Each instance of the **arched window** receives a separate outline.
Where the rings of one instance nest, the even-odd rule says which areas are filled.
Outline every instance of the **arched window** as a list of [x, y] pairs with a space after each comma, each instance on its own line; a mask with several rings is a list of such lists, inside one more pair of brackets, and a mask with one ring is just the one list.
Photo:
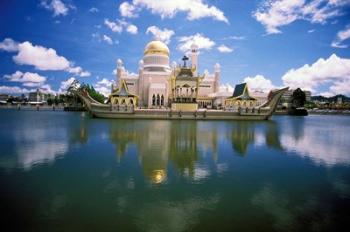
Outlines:
[[157, 95], [157, 102], [156, 103], [158, 107], [160, 104], [160, 97], [158, 93]]
[[133, 99], [130, 99], [130, 105], [133, 105], [134, 104]]
[[126, 104], [125, 99], [123, 99], [121, 104], [124, 105]]
[[119, 104], [118, 99], [115, 99], [115, 100], [114, 104], [118, 105]]
[[152, 102], [153, 107], [155, 104], [156, 99], [154, 94], [153, 93]]
[[161, 99], [161, 105], [164, 106], [164, 96], [162, 94]]

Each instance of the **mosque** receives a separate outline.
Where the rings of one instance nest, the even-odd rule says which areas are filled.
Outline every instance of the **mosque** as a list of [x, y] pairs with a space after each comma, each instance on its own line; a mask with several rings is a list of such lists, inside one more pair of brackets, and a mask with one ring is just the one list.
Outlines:
[[[214, 66], [214, 72], [210, 73], [206, 71], [203, 75], [199, 75], [198, 70], [198, 45], [192, 44], [189, 58], [184, 55], [183, 64], [179, 65], [174, 62], [170, 66], [170, 51], [165, 43], [155, 40], [148, 43], [144, 50], [144, 56], [139, 62], [138, 74], [131, 73], [125, 69], [122, 60], [117, 59], [116, 85], [112, 85], [112, 91], [109, 101], [113, 104], [120, 104], [120, 100], [126, 105], [130, 104], [144, 108], [155, 108], [170, 107], [175, 110], [196, 110], [199, 108], [214, 108], [223, 105], [226, 98], [232, 96], [232, 92], [226, 91], [220, 91], [220, 66], [217, 62]], [[189, 64], [186, 63], [190, 60]]]

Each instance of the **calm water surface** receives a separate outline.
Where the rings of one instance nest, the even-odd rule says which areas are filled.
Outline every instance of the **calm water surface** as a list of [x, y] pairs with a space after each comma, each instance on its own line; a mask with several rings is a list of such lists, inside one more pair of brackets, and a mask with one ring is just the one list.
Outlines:
[[343, 225], [350, 226], [350, 117], [342, 116], [274, 117], [268, 122], [193, 121], [110, 120], [92, 119], [85, 113], [40, 112], [0, 110], [0, 173], [1, 225], [10, 227], [10, 231], [197, 231], [336, 231]]

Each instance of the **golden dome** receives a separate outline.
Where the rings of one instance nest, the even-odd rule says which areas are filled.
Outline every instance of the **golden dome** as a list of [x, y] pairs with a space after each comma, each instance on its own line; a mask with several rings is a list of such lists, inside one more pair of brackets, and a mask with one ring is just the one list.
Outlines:
[[146, 46], [144, 51], [144, 55], [155, 54], [159, 54], [169, 56], [169, 47], [168, 49], [167, 45], [160, 41], [150, 41]]

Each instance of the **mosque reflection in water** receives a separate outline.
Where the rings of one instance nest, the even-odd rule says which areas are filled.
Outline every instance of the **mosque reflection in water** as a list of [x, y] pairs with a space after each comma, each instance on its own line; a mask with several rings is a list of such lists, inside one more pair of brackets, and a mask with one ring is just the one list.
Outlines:
[[[192, 177], [195, 175], [196, 165], [201, 158], [208, 150], [214, 163], [218, 158], [218, 144], [221, 137], [231, 143], [235, 154], [242, 156], [246, 155], [248, 150], [248, 146], [254, 144], [257, 135], [266, 142], [266, 145], [276, 148], [281, 149], [278, 134], [277, 126], [272, 122], [267, 122], [262, 124], [263, 128], [259, 133], [255, 133], [256, 127], [255, 123], [248, 122], [228, 123], [222, 124], [221, 122], [208, 124], [204, 122], [186, 121], [126, 121], [123, 123], [117, 122], [111, 124], [109, 137], [111, 142], [116, 145], [116, 156], [119, 163], [126, 153], [128, 148], [135, 145], [137, 149], [138, 158], [144, 174], [154, 183], [160, 183], [166, 180], [169, 160], [180, 174]], [[80, 135], [86, 135], [86, 132], [84, 132]], [[84, 131], [87, 128], [80, 128]]]

